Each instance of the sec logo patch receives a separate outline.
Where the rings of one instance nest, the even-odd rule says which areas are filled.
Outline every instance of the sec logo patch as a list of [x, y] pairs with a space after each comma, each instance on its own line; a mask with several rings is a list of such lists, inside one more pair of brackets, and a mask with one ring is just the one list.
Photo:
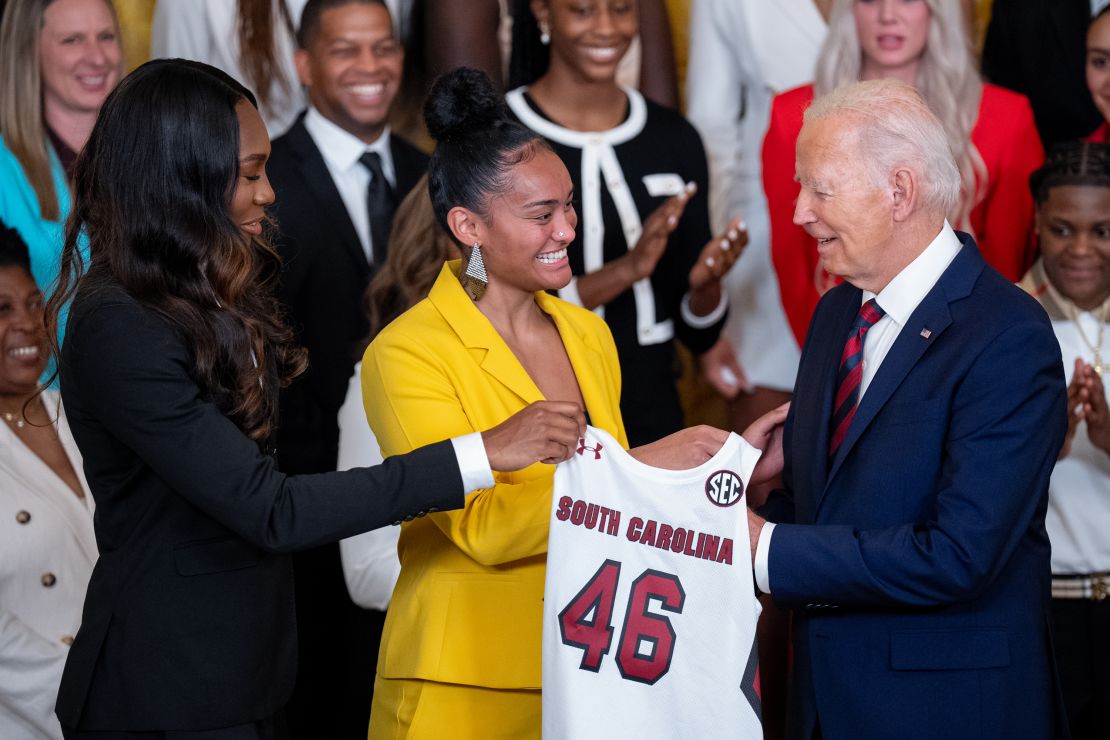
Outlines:
[[706, 495], [710, 502], [719, 507], [726, 507], [734, 505], [742, 498], [744, 491], [744, 485], [742, 479], [732, 471], [726, 470], [722, 470], [712, 473], [707, 480], [705, 486]]

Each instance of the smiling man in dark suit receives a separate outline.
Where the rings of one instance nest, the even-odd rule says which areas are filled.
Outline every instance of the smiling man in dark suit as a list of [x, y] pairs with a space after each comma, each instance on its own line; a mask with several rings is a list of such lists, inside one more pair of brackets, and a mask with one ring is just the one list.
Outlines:
[[[310, 106], [285, 135], [275, 140], [267, 172], [278, 198], [273, 210], [279, 229], [278, 247], [284, 262], [282, 298], [299, 343], [309, 351], [309, 370], [282, 394], [278, 446], [279, 465], [285, 473], [311, 473], [335, 470], [338, 446], [337, 416], [351, 373], [369, 330], [361, 299], [372, 276], [384, 260], [394, 208], [426, 171], [427, 156], [391, 132], [386, 120], [401, 82], [403, 51], [395, 36], [389, 10], [381, 0], [309, 0], [302, 15], [295, 61], [301, 83], [306, 87]], [[382, 614], [356, 608], [347, 594], [336, 544], [295, 557], [300, 648], [298, 686], [288, 711], [291, 735], [343, 738], [365, 737]]]
[[985, 263], [970, 236], [954, 232], [945, 218], [959, 200], [960, 178], [941, 126], [914, 88], [892, 79], [850, 85], [812, 103], [797, 143], [796, 173], [801, 186], [794, 219], [817, 240], [822, 267], [847, 281], [824, 295], [809, 326], [784, 438], [785, 486], [760, 511], [772, 524], [749, 511], [756, 582], [779, 603], [794, 608], [794, 671], [788, 734], [792, 739], [1048, 738], [1063, 729], [1048, 635], [1050, 569], [1045, 521], [1048, 480], [1066, 428], [1066, 390], [1059, 351], [1046, 315], [1036, 303]]

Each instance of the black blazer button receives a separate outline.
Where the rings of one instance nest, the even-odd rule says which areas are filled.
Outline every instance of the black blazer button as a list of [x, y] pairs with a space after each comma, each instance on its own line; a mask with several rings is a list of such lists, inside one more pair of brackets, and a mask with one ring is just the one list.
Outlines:
[[31, 519], [31, 514], [25, 510], [20, 510], [16, 515], [16, 520], [19, 524], [24, 525], [28, 523]]
[[41, 582], [43, 586], [49, 588], [54, 586], [57, 580], [54, 574], [49, 572], [42, 575]]

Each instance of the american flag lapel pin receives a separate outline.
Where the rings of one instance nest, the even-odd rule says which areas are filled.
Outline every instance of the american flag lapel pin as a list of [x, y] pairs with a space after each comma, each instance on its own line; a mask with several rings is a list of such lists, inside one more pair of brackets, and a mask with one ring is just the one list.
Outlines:
[[925, 339], [929, 339], [932, 333], [930, 329], [924, 327], [920, 332], [920, 336]]

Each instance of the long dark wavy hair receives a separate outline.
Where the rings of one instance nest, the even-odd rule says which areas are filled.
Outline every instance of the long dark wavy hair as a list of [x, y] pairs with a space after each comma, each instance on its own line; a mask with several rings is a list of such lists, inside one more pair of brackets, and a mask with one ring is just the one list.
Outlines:
[[[277, 388], [302, 372], [306, 364], [304, 350], [294, 347], [273, 292], [281, 261], [266, 239], [246, 236], [230, 217], [230, 204], [239, 175], [239, 125], [235, 106], [244, 100], [256, 106], [252, 93], [223, 72], [202, 63], [183, 60], [154, 60], [134, 70], [108, 97], [75, 168], [73, 209], [66, 225], [59, 280], [47, 304], [46, 323], [56, 360], [59, 311], [74, 297], [117, 285], [158, 314], [182, 336], [192, 352], [191, 376], [206, 395], [251, 439], [266, 440], [274, 430]], [[87, 266], [78, 245], [82, 232], [88, 237], [89, 259]]]

